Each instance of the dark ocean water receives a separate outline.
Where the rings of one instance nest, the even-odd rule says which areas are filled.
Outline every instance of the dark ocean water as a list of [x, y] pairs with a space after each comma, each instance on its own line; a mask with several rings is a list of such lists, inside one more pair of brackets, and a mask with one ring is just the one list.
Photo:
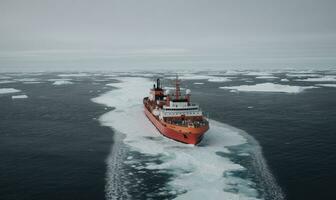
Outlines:
[[[111, 109], [92, 102], [91, 99], [111, 89], [104, 87], [106, 83], [113, 82], [112, 77], [106, 77], [92, 74], [87, 77], [72, 77], [71, 81], [75, 84], [55, 86], [48, 79], [60, 78], [53, 74], [34, 75], [42, 83], [28, 84], [21, 82], [0, 84], [0, 88], [14, 88], [22, 90], [22, 94], [28, 95], [27, 99], [11, 99], [12, 94], [0, 94], [0, 199], [8, 200], [15, 199], [104, 199], [106, 192], [106, 161], [113, 143], [113, 132], [110, 128], [101, 126], [97, 118]], [[214, 83], [203, 80], [193, 80], [183, 81], [184, 86], [192, 90], [193, 98], [211, 118], [243, 130], [256, 139], [262, 147], [263, 154], [271, 171], [287, 199], [291, 200], [302, 199], [336, 199], [333, 183], [336, 178], [336, 88], [319, 88], [306, 90], [298, 94], [242, 92], [235, 93], [217, 88], [221, 86], [240, 85], [245, 85], [244, 76], [233, 81], [225, 83]], [[170, 177], [154, 170], [140, 173], [132, 172], [132, 168], [125, 168], [126, 173], [133, 173], [142, 179], [141, 184], [137, 185], [130, 181], [130, 193], [133, 199], [146, 199], [147, 194], [161, 188]], [[144, 159], [149, 160], [153, 158], [132, 152], [133, 159]], [[292, 81], [288, 85], [312, 86], [312, 83]], [[250, 78], [254, 83], [271, 82], [268, 80], [258, 80]], [[15, 76], [11, 75], [12, 79], [31, 77], [26, 75]], [[195, 85], [194, 82], [204, 82], [204, 85]], [[167, 195], [166, 198], [172, 198], [176, 195]], [[280, 78], [285, 74], [278, 74]]]
[[[336, 199], [336, 195], [333, 183], [336, 177], [336, 88], [320, 88], [308, 90], [298, 94], [247, 92], [232, 93], [228, 90], [217, 90], [224, 83], [208, 83], [204, 85], [194, 85], [190, 83], [188, 87], [193, 88], [193, 94], [194, 100], [200, 103], [207, 112], [211, 113], [210, 117], [219, 121], [226, 123], [244, 130], [255, 138], [259, 143], [263, 150], [263, 154], [274, 176], [275, 176], [287, 199], [293, 200], [300, 199]], [[224, 84], [227, 85], [244, 85], [244, 83], [237, 81]], [[295, 82], [290, 84], [297, 85], [313, 85], [310, 83]]]
[[[102, 85], [93, 85], [91, 80], [82, 80], [71, 85], [55, 86], [48, 82], [34, 84], [12, 83], [5, 86], [21, 90], [28, 95], [27, 99], [12, 100], [10, 95], [0, 95], [0, 199], [9, 200], [32, 199], [36, 200], [55, 199], [104, 199], [105, 178], [106, 168], [105, 160], [109, 152], [112, 141], [111, 129], [100, 126], [96, 118], [106, 111], [102, 106], [93, 103], [89, 100], [98, 94], [98, 89], [103, 93]], [[44, 79], [56, 77], [50, 75], [41, 77]]]

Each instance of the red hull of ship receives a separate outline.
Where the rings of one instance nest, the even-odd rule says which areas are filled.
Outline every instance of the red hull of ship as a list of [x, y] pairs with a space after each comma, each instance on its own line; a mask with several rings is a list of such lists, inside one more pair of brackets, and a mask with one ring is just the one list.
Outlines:
[[197, 144], [202, 140], [204, 133], [208, 130], [208, 126], [207, 128], [200, 131], [201, 132], [193, 133], [183, 133], [176, 131], [173, 129], [169, 128], [158, 119], [144, 106], [145, 113], [146, 115], [153, 124], [159, 131], [164, 136], [177, 141], [188, 144], [192, 144], [196, 145]]

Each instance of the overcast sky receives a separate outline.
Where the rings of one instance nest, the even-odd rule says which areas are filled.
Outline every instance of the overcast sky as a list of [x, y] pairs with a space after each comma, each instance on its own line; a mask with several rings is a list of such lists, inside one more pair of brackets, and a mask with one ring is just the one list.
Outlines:
[[223, 69], [227, 68], [307, 68], [311, 67], [322, 68], [332, 68], [336, 66], [336, 0], [186, 0], [0, 0], [0, 70], [54, 70], [71, 69], [75, 70], [102, 69], [166, 68], [191, 67]]

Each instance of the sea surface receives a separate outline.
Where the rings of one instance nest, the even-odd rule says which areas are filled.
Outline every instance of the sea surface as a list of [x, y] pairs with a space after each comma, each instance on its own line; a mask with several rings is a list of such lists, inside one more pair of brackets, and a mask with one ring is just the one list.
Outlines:
[[333, 183], [336, 178], [336, 71], [309, 71], [215, 71], [199, 72], [191, 71], [179, 73], [182, 83], [182, 89], [189, 88], [192, 92], [192, 100], [200, 105], [205, 114], [210, 120], [210, 130], [199, 146], [181, 144], [161, 136], [144, 115], [142, 109], [142, 98], [147, 94], [156, 77], [162, 77], [164, 86], [171, 87], [175, 73], [169, 72], [154, 74], [147, 72], [106, 72], [4, 73], [0, 74], [0, 198], [5, 200], [18, 199], [170, 199], [287, 199], [336, 199]]

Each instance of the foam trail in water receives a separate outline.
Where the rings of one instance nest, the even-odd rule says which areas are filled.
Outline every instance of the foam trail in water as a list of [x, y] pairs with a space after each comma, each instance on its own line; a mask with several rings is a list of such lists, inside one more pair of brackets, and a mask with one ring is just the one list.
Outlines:
[[[230, 150], [230, 147], [247, 144], [249, 140], [241, 134], [241, 130], [235, 128], [212, 120], [210, 120], [210, 129], [199, 146], [181, 144], [161, 136], [155, 128], [146, 117], [143, 112], [142, 99], [147, 93], [152, 84], [148, 79], [142, 78], [119, 78], [120, 83], [113, 83], [108, 85], [119, 88], [106, 93], [92, 100], [95, 102], [116, 108], [100, 117], [101, 123], [106, 126], [112, 127], [115, 131], [124, 135], [123, 139], [117, 138], [121, 136], [117, 134], [114, 139], [115, 143], [111, 153], [107, 161], [108, 165], [106, 193], [108, 199], [126, 199], [131, 198], [124, 183], [123, 173], [121, 164], [131, 165], [136, 170], [148, 169], [149, 170], [159, 170], [163, 173], [167, 173], [171, 174], [173, 178], [169, 180], [166, 186], [178, 199], [259, 199], [264, 197], [259, 192], [252, 180], [238, 176], [234, 173], [247, 170], [241, 165], [232, 161], [228, 156], [222, 156], [219, 154], [228, 154], [234, 156], [234, 152]], [[139, 165], [134, 164], [138, 160], [125, 161], [125, 155], [124, 150], [125, 146], [129, 147], [132, 151], [136, 151], [143, 154], [157, 157], [162, 162], [155, 162], [149, 161]], [[117, 195], [123, 195], [123, 198], [118, 198]], [[271, 178], [272, 185], [276, 185]], [[258, 162], [265, 162], [259, 159]]]

